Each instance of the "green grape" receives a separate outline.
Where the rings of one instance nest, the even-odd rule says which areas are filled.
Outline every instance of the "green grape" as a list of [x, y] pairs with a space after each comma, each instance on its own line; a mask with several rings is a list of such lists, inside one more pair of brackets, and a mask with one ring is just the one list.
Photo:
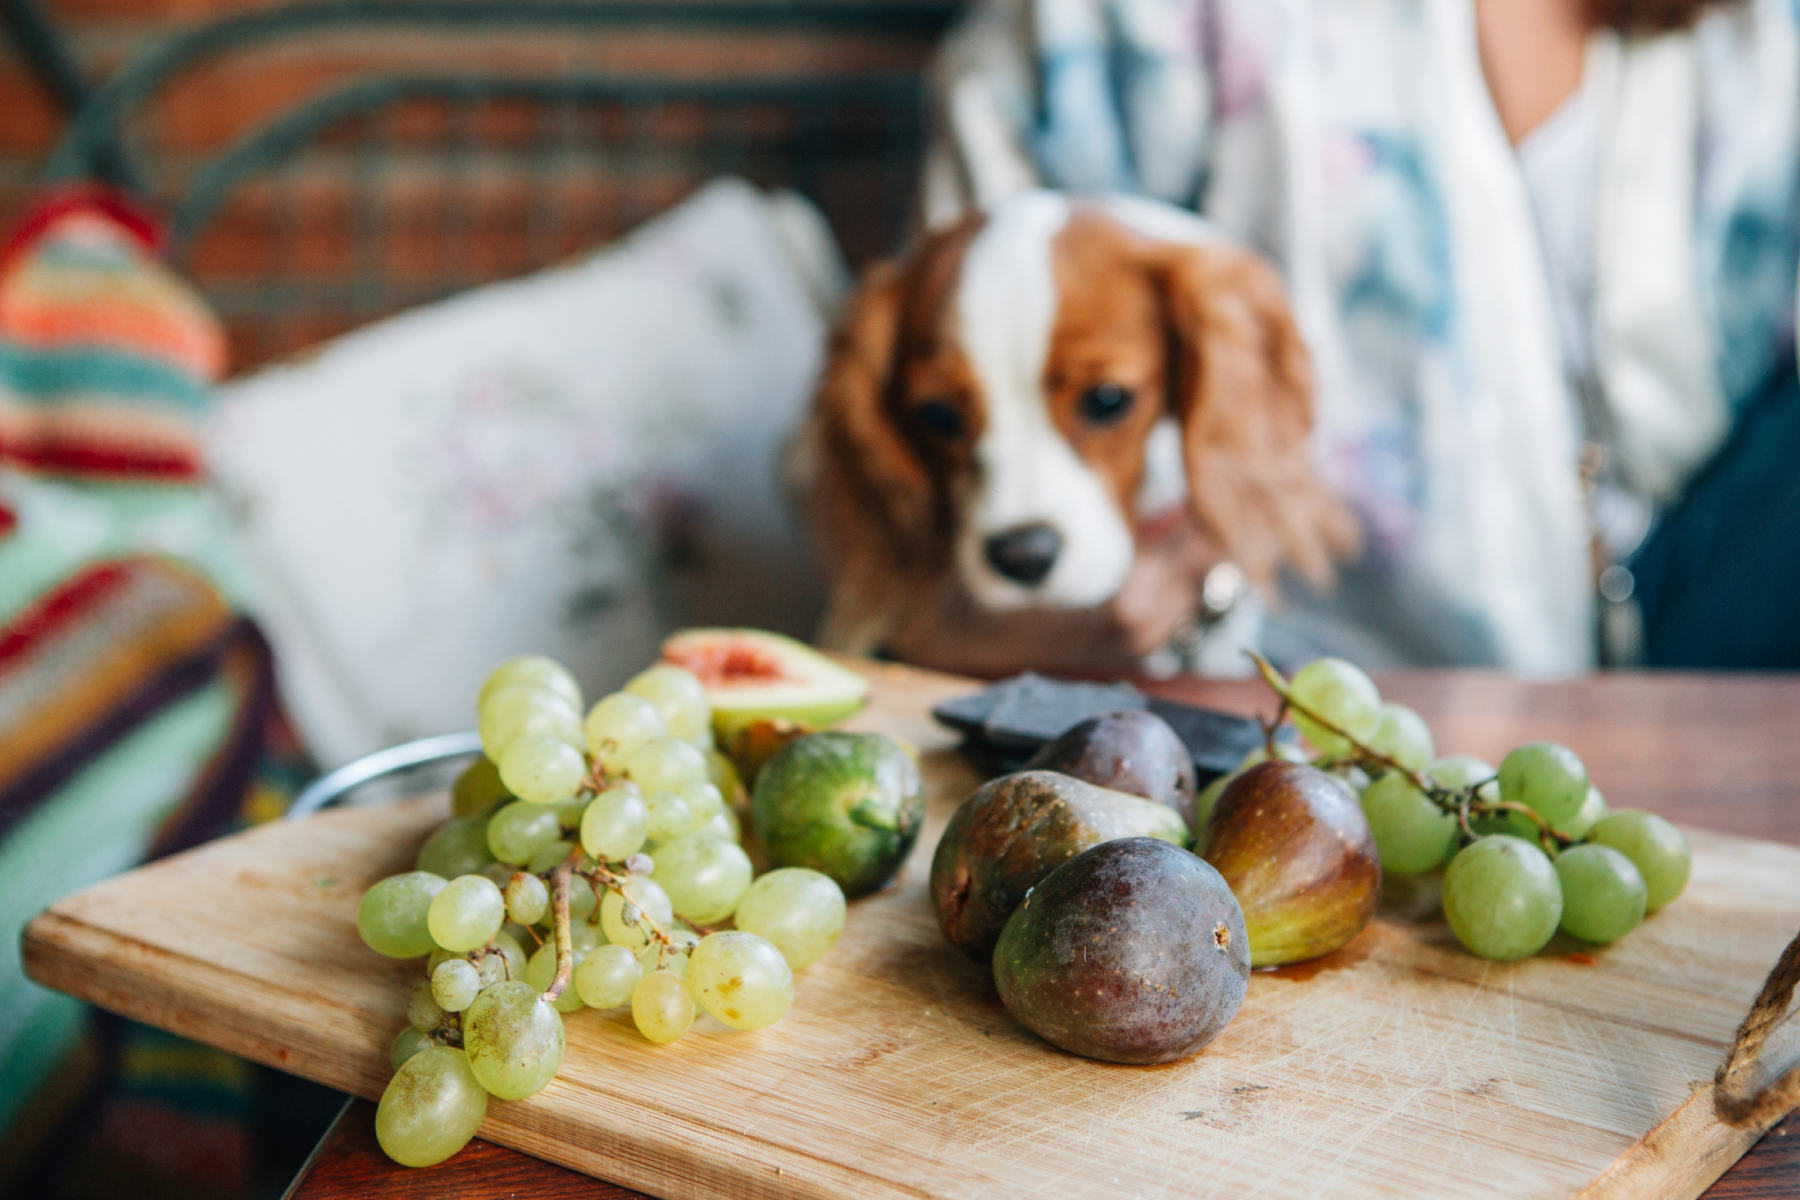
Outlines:
[[692, 815], [694, 828], [704, 827], [718, 813], [725, 810], [724, 799], [719, 789], [709, 782], [687, 784], [677, 790], [676, 794], [680, 796]]
[[659, 663], [634, 676], [625, 686], [624, 692], [644, 697], [656, 705], [671, 737], [687, 742], [704, 741], [710, 733], [711, 712], [704, 688], [699, 679], [684, 669], [668, 664]]
[[588, 805], [594, 797], [585, 793], [579, 793], [570, 799], [551, 806], [557, 816], [559, 824], [565, 835], [575, 834], [579, 829], [582, 818]]
[[1485, 761], [1468, 755], [1451, 755], [1439, 759], [1431, 764], [1428, 773], [1433, 780], [1447, 789], [1460, 790], [1482, 782], [1476, 798], [1488, 802], [1498, 801], [1500, 797], [1498, 786], [1492, 782], [1496, 774], [1495, 768]]
[[570, 882], [570, 914], [572, 922], [585, 923], [588, 917], [594, 913], [599, 901], [593, 888], [586, 878], [575, 875]]
[[637, 1027], [646, 1039], [657, 1044], [666, 1044], [677, 1040], [687, 1032], [696, 1017], [694, 1000], [682, 978], [672, 971], [660, 970], [644, 975], [634, 987], [630, 999], [632, 1017]]
[[390, 1062], [393, 1069], [397, 1070], [407, 1059], [435, 1044], [429, 1036], [409, 1024], [400, 1031], [393, 1040], [390, 1049]]
[[1328, 768], [1328, 772], [1343, 783], [1359, 796], [1372, 782], [1368, 773], [1358, 766], [1346, 763], [1336, 763]]
[[508, 978], [505, 956], [501, 953], [484, 949], [478, 954], [473, 963], [477, 976], [478, 991]]
[[558, 840], [541, 847], [532, 855], [525, 865], [525, 871], [534, 874], [547, 873], [562, 862], [574, 847], [570, 841]]
[[658, 926], [666, 928], [673, 917], [672, 905], [666, 891], [651, 878], [632, 877], [623, 884], [620, 891], [608, 889], [600, 904], [601, 927], [608, 941], [634, 951], [642, 948], [650, 939], [640, 923], [626, 925], [623, 916], [628, 901]]
[[688, 930], [674, 930], [669, 933], [669, 945], [653, 941], [637, 952], [636, 959], [642, 972], [648, 973], [661, 969], [669, 970], [680, 976], [685, 976], [688, 964], [688, 955], [699, 940], [699, 935]]
[[[1377, 688], [1365, 673], [1345, 660], [1327, 657], [1312, 661], [1295, 673], [1290, 683], [1290, 695], [1362, 742], [1367, 742], [1377, 730], [1381, 719], [1381, 699]], [[1340, 736], [1326, 730], [1298, 712], [1293, 712], [1294, 723], [1304, 737], [1324, 755], [1340, 756], [1351, 751], [1350, 743]]]
[[641, 848], [647, 836], [648, 810], [641, 793], [635, 786], [627, 783], [613, 786], [604, 791], [587, 807], [581, 822], [580, 837], [584, 850], [595, 859], [606, 862], [620, 862]]
[[724, 807], [712, 816], [704, 825], [694, 831], [695, 835], [703, 835], [734, 844], [742, 843], [742, 833], [740, 820], [735, 811], [729, 807]]
[[432, 901], [428, 913], [429, 932], [436, 944], [450, 951], [467, 952], [487, 944], [499, 930], [505, 918], [505, 903], [499, 888], [491, 881], [481, 875], [465, 875], [449, 882]]
[[449, 1012], [462, 1012], [472, 1002], [481, 989], [482, 985], [477, 968], [466, 959], [454, 958], [439, 964], [431, 973], [431, 990], [434, 999], [443, 1010]]
[[691, 831], [697, 823], [690, 808], [678, 792], [653, 792], [646, 799], [647, 821], [646, 830], [648, 842], [656, 843], [679, 837]]
[[484, 818], [512, 798], [501, 782], [497, 765], [485, 756], [478, 759], [460, 774], [452, 785], [452, 816], [456, 818]]
[[544, 806], [520, 800], [504, 806], [489, 819], [487, 834], [489, 849], [500, 863], [524, 864], [542, 847], [558, 840], [561, 830], [554, 811]]
[[707, 781], [708, 775], [705, 754], [688, 743], [672, 739], [658, 739], [639, 744], [625, 755], [624, 770], [626, 774], [646, 795], [676, 790], [688, 783]]
[[477, 873], [493, 882], [499, 887], [504, 888], [518, 869], [518, 864], [491, 861]]
[[[1303, 764], [1309, 763], [1310, 759], [1300, 747], [1291, 742], [1277, 742], [1275, 756], [1278, 760]], [[1266, 743], [1259, 745], [1246, 754], [1237, 767], [1237, 773], [1270, 759]]]
[[431, 983], [425, 979], [414, 982], [410, 995], [406, 1015], [409, 1025], [420, 1032], [429, 1032], [437, 1027], [443, 1020], [445, 1011], [435, 1000]]
[[618, 692], [604, 698], [591, 709], [583, 725], [589, 751], [609, 772], [622, 768], [625, 752], [644, 742], [668, 737], [669, 733], [660, 711], [650, 699], [625, 692]]
[[359, 935], [370, 948], [388, 957], [409, 958], [427, 954], [434, 948], [428, 922], [429, 907], [446, 885], [446, 880], [430, 873], [417, 871], [386, 877], [367, 890], [359, 904], [356, 920]]
[[531, 925], [544, 918], [549, 909], [550, 897], [544, 882], [535, 875], [521, 872], [514, 875], [503, 890], [508, 918], [514, 922], [525, 925]]
[[1197, 839], [1199, 831], [1203, 829], [1224, 790], [1242, 774], [1240, 770], [1227, 773], [1216, 778], [1198, 793], [1195, 804], [1195, 819], [1194, 828]]
[[745, 789], [735, 765], [729, 757], [719, 750], [713, 749], [705, 751], [708, 768], [708, 781], [718, 787], [728, 806], [736, 802]]
[[541, 655], [527, 655], [504, 661], [489, 674], [482, 685], [478, 697], [478, 703], [485, 702], [492, 693], [503, 687], [515, 685], [527, 685], [543, 688], [558, 694], [574, 708], [580, 709], [583, 701], [580, 686], [569, 671], [554, 660]]
[[742, 931], [728, 931], [705, 936], [689, 955], [687, 981], [700, 1007], [722, 1022], [740, 1030], [758, 1030], [773, 1024], [786, 1013], [793, 999], [793, 972], [777, 947], [757, 935]]
[[746, 853], [737, 845], [699, 834], [674, 839], [658, 847], [652, 878], [668, 894], [674, 913], [689, 921], [703, 925], [717, 924], [732, 914], [751, 883], [754, 869]]
[[[502, 979], [522, 979], [528, 961], [521, 943], [516, 935], [504, 927], [492, 940], [496, 953], [488, 956], [483, 962], [499, 961]], [[495, 981], [484, 976], [483, 981], [484, 988]]]
[[1387, 702], [1380, 705], [1380, 721], [1369, 743], [1371, 748], [1414, 770], [1423, 771], [1435, 759], [1435, 745], [1430, 729], [1416, 711], [1397, 703]]
[[1653, 913], [1676, 898], [1685, 888], [1691, 871], [1691, 851], [1686, 838], [1674, 825], [1659, 816], [1639, 810], [1621, 810], [1598, 821], [1588, 832], [1589, 841], [1608, 846], [1624, 854], [1639, 869], [1647, 888], [1646, 910]]
[[[1427, 774], [1440, 785], [1454, 791], [1480, 784], [1475, 798], [1484, 803], [1498, 802], [1500, 797], [1494, 767], [1485, 761], [1468, 755], [1450, 755], [1433, 762]], [[1528, 820], [1513, 813], [1496, 818], [1471, 817], [1471, 826], [1477, 834], [1506, 834], [1519, 837], [1536, 844], [1538, 840], [1536, 829]], [[1452, 861], [1462, 851], [1460, 840], [1452, 840], [1447, 854]]]
[[427, 1167], [447, 1160], [471, 1140], [487, 1111], [488, 1094], [471, 1069], [471, 1063], [463, 1051], [442, 1045], [420, 1049], [399, 1066], [382, 1094], [374, 1123], [379, 1144], [392, 1160], [407, 1167]]
[[1472, 815], [1470, 822], [1472, 830], [1479, 836], [1502, 835], [1512, 836], [1542, 846], [1541, 826], [1525, 815], [1515, 812], [1505, 812], [1500, 814], [1486, 816]]
[[484, 990], [462, 1017], [464, 1043], [474, 1075], [488, 1092], [503, 1099], [522, 1099], [543, 1089], [555, 1075], [563, 1058], [565, 1039], [562, 1017], [527, 981], [522, 979], [499, 983]]
[[1645, 915], [1647, 891], [1643, 877], [1627, 856], [1603, 844], [1589, 843], [1569, 847], [1556, 858], [1555, 866], [1563, 894], [1562, 930], [1587, 941], [1604, 944], [1618, 940], [1636, 928]]
[[[584, 953], [607, 942], [603, 932], [597, 925], [585, 920], [572, 920], [570, 931], [573, 946]], [[551, 940], [547, 936], [546, 941]]]
[[486, 819], [477, 817], [452, 819], [439, 827], [427, 839], [421, 848], [416, 861], [416, 869], [448, 879], [463, 875], [479, 873], [484, 866], [496, 860], [487, 846]]
[[620, 946], [603, 945], [589, 952], [575, 971], [573, 984], [583, 1003], [598, 1010], [615, 1008], [631, 999], [632, 992], [644, 973], [632, 952]]
[[798, 971], [820, 958], [835, 944], [846, 922], [846, 902], [841, 888], [830, 877], [808, 868], [783, 868], [763, 874], [752, 883], [738, 904], [734, 919], [737, 928], [767, 940], [780, 951], [792, 970]]
[[[485, 755], [498, 765], [514, 741], [524, 736], [541, 736], [576, 747], [584, 742], [579, 715], [561, 696], [541, 688], [525, 686], [510, 686], [493, 692], [482, 704], [478, 724], [478, 731]], [[516, 794], [502, 770], [501, 783]]]
[[[548, 941], [530, 957], [525, 976], [526, 981], [540, 993], [547, 991], [554, 979], [557, 969], [557, 957], [554, 941]], [[555, 1010], [564, 1014], [572, 1013], [585, 1006], [576, 989], [572, 985], [566, 987], [554, 1003]], [[589, 950], [576, 947], [572, 953], [571, 962], [576, 969], [585, 959]]]
[[1481, 837], [1451, 860], [1443, 882], [1443, 908], [1453, 933], [1467, 949], [1484, 958], [1508, 962], [1534, 953], [1554, 934], [1562, 917], [1563, 899], [1556, 871], [1545, 853], [1533, 844], [1509, 835]]
[[587, 763], [581, 753], [571, 745], [546, 736], [524, 735], [510, 741], [500, 759], [501, 776], [508, 789], [522, 800], [548, 805], [559, 804], [575, 796], [587, 774]]
[[1389, 771], [1362, 792], [1361, 803], [1377, 847], [1382, 869], [1402, 874], [1417, 874], [1429, 871], [1443, 861], [1457, 832], [1457, 818], [1415, 787], [1400, 771]]
[[1596, 823], [1610, 814], [1610, 809], [1601, 792], [1590, 784], [1581, 809], [1560, 829], [1571, 837], [1584, 838]]
[[1516, 748], [1503, 759], [1498, 773], [1501, 798], [1526, 804], [1554, 827], [1559, 827], [1577, 814], [1585, 800], [1589, 782], [1587, 770], [1578, 757], [1566, 747], [1550, 742], [1534, 742]]

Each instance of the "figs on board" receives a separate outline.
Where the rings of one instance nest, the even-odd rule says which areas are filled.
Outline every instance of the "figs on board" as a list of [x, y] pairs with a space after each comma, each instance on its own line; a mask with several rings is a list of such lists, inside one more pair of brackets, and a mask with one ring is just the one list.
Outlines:
[[1248, 932], [1251, 961], [1256, 966], [1276, 965], [1320, 957], [1348, 943], [1372, 919], [1379, 900], [1381, 873], [1375, 843], [1356, 794], [1344, 783], [1310, 765], [1269, 760], [1245, 770], [1221, 793], [1197, 841], [1196, 852], [1220, 872], [1241, 904]]
[[1100, 788], [1054, 771], [1027, 771], [995, 779], [969, 796], [954, 814], [934, 853], [930, 885], [940, 927], [951, 944], [978, 960], [987, 961], [1009, 916], [1028, 890], [1056, 868], [1092, 846], [1121, 837], [1151, 836], [1181, 847], [1188, 843], [1186, 826], [1171, 808], [1140, 797]]
[[871, 688], [868, 680], [794, 639], [757, 629], [695, 628], [676, 633], [662, 644], [662, 658], [694, 674], [705, 688], [719, 742], [730, 747], [739, 728], [758, 720], [785, 720], [801, 726], [821, 727], [842, 719], [861, 708]]
[[1165, 804], [1178, 813], [1191, 831], [1194, 827], [1196, 773], [1192, 756], [1173, 729], [1157, 715], [1142, 709], [1121, 709], [1081, 721], [1041, 748], [1023, 769], [1056, 771], [1095, 785]]
[[1166, 1062], [1193, 1054], [1214, 1038], [1235, 1015], [1245, 996], [1250, 965], [1244, 915], [1219, 872], [1189, 852], [1155, 838], [1133, 837], [1101, 843], [1056, 868], [1025, 899], [1009, 918], [993, 955], [994, 978], [1003, 1003], [1016, 1018], [1046, 1040], [1074, 1054], [1116, 1063], [1139, 1064]]
[[921, 779], [916, 763], [896, 742], [880, 734], [827, 731], [802, 737], [779, 750], [758, 773], [752, 797], [752, 817], [758, 842], [777, 867], [807, 867], [834, 879], [849, 899], [880, 889], [896, 875], [916, 840], [925, 813]]

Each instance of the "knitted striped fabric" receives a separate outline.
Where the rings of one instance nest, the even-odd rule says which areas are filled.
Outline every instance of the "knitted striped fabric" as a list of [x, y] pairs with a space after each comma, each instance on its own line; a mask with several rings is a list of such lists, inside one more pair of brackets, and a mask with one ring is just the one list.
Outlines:
[[155, 258], [156, 227], [116, 194], [89, 185], [51, 193], [32, 208], [0, 257], [0, 464], [85, 479], [191, 481], [203, 469], [194, 426], [206, 402], [206, 386], [222, 374], [227, 354], [221, 324], [189, 286]]
[[157, 258], [157, 227], [117, 194], [86, 187], [51, 193], [34, 206], [0, 254], [0, 1192], [58, 1200], [96, 1195], [175, 1195], [234, 1200], [250, 1193], [256, 1168], [252, 1117], [261, 1075], [230, 1056], [128, 1023], [92, 1020], [80, 1004], [26, 981], [17, 954], [17, 928], [50, 901], [114, 872], [282, 810], [307, 768], [278, 711], [267, 643], [234, 605], [240, 572], [203, 478], [198, 427], [226, 358], [222, 328], [197, 294]]

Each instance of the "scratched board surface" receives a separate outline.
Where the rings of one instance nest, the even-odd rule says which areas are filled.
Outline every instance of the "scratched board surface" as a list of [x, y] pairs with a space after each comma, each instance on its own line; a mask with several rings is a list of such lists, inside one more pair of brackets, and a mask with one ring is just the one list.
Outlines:
[[[1256, 975], [1236, 1021], [1198, 1057], [1153, 1069], [1107, 1066], [1056, 1052], [1014, 1023], [997, 1000], [987, 970], [947, 948], [936, 930], [925, 888], [932, 846], [954, 806], [978, 781], [925, 714], [931, 704], [975, 685], [902, 668], [870, 667], [878, 692], [855, 726], [889, 732], [920, 746], [931, 796], [928, 826], [897, 887], [854, 904], [839, 947], [798, 977], [794, 1009], [774, 1028], [745, 1035], [704, 1017], [673, 1047], [649, 1046], [621, 1012], [568, 1017], [568, 1054], [558, 1079], [537, 1098], [490, 1104], [483, 1137], [664, 1197], [913, 1196], [1244, 1196], [1675, 1197], [1696, 1195], [1755, 1139], [1713, 1120], [1707, 1082], [1763, 977], [1800, 920], [1800, 849], [1694, 832], [1695, 872], [1687, 894], [1618, 945], [1589, 955], [1563, 942], [1523, 964], [1487, 964], [1460, 951], [1425, 896], [1394, 893], [1379, 920], [1346, 949], [1316, 965]], [[35, 978], [131, 1016], [367, 1097], [380, 1095], [414, 965], [385, 961], [360, 945], [351, 918], [363, 888], [406, 863], [445, 805], [434, 797], [259, 829], [125, 875], [58, 903], [28, 928], [24, 953]], [[1790, 1038], [1774, 1049], [1777, 1069], [1799, 1054]]]

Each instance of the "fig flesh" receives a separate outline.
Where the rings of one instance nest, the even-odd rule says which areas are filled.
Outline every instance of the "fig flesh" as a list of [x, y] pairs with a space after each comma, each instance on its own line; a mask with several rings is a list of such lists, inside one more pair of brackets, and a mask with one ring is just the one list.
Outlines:
[[1023, 769], [1056, 771], [1095, 785], [1161, 803], [1177, 812], [1191, 831], [1194, 827], [1196, 773], [1192, 756], [1173, 729], [1157, 715], [1141, 709], [1120, 709], [1081, 721], [1041, 748]]
[[896, 875], [916, 840], [924, 815], [924, 799], [918, 766], [897, 743], [880, 734], [828, 731], [804, 736], [780, 749], [758, 773], [752, 797], [752, 817], [758, 842], [777, 867], [806, 867], [830, 876], [851, 899], [886, 885]]
[[1195, 851], [1221, 873], [1243, 908], [1253, 966], [1272, 966], [1319, 957], [1347, 944], [1373, 917], [1380, 897], [1381, 871], [1375, 843], [1357, 797], [1345, 783], [1309, 765], [1269, 760], [1245, 770], [1221, 793], [1202, 831]]
[[719, 742], [730, 746], [738, 730], [758, 720], [785, 720], [801, 726], [826, 726], [859, 710], [871, 689], [867, 679], [792, 638], [754, 629], [698, 628], [679, 632], [662, 643], [662, 659], [694, 674], [704, 686]]
[[988, 960], [1008, 919], [1027, 891], [1058, 867], [1094, 845], [1122, 837], [1151, 836], [1181, 847], [1187, 844], [1187, 828], [1171, 808], [1136, 796], [1095, 787], [1072, 777], [1049, 771], [1028, 771], [995, 779], [970, 795], [956, 811], [934, 851], [930, 889], [942, 931], [949, 942], [980, 962]]
[[1109, 1062], [1135, 1064], [1166, 1062], [1192, 1055], [1217, 1036], [1234, 1017], [1245, 996], [1250, 965], [1244, 917], [1227, 884], [1214, 869], [1187, 851], [1154, 838], [1132, 837], [1098, 844], [1057, 868], [1015, 909], [999, 940], [992, 964], [1001, 1001], [1018, 1020], [1049, 1042], [1072, 1053]]

